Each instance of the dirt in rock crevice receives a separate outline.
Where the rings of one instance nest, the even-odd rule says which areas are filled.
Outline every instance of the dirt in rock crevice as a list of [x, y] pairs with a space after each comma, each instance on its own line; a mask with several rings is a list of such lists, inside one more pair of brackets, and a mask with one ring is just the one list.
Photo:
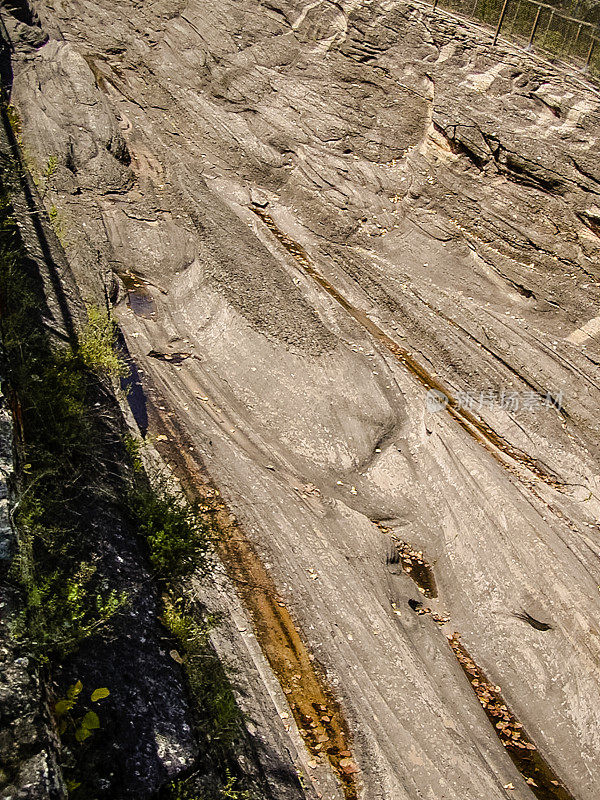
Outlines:
[[496, 733], [513, 762], [538, 800], [577, 800], [570, 793], [537, 749], [535, 745], [502, 697], [499, 687], [492, 684], [483, 671], [476, 663], [460, 640], [460, 635], [456, 632], [448, 637], [450, 646], [469, 681]]

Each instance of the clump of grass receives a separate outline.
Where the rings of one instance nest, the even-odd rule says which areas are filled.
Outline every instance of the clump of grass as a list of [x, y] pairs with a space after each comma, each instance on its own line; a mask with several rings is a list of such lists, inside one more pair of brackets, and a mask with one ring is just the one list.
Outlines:
[[129, 495], [129, 508], [136, 521], [138, 530], [148, 543], [151, 562], [157, 574], [166, 580], [173, 580], [203, 566], [211, 536], [210, 525], [186, 501], [183, 495], [172, 491], [165, 480], [151, 486], [136, 483]]
[[187, 779], [172, 782], [169, 788], [168, 800], [256, 800], [256, 795], [249, 791], [241, 787], [239, 779], [227, 772], [225, 778], [224, 784], [216, 795], [214, 791], [210, 796], [205, 793], [199, 794], [193, 785], [190, 786]]
[[146, 541], [149, 551], [149, 557], [156, 574], [167, 585], [196, 570], [202, 570], [206, 567], [208, 554], [214, 534], [213, 528], [209, 518], [188, 502], [184, 492], [166, 472], [155, 469], [149, 474], [145, 471], [143, 455], [144, 443], [129, 435], [124, 442], [133, 471], [133, 475], [127, 499], [127, 507], [138, 532]]
[[107, 375], [114, 378], [125, 377], [128, 373], [128, 368], [116, 349], [117, 330], [116, 323], [108, 311], [92, 304], [87, 304], [87, 324], [79, 336], [79, 355], [86, 367], [103, 375]]
[[6, 112], [9, 123], [11, 127], [17, 143], [21, 149], [23, 145], [22, 126], [22, 121], [18, 111], [14, 106], [8, 105], [6, 108]]
[[67, 224], [63, 213], [57, 208], [55, 204], [52, 204], [49, 209], [48, 212], [49, 219], [56, 236], [63, 247], [66, 248], [69, 244], [67, 237]]
[[[201, 740], [205, 742], [214, 763], [221, 765], [233, 764], [234, 743], [241, 736], [243, 720], [229, 678], [210, 641], [210, 630], [218, 621], [216, 617], [208, 615], [195, 605], [184, 587], [186, 578], [191, 572], [207, 567], [213, 532], [212, 525], [186, 499], [182, 491], [175, 488], [166, 475], [158, 474], [150, 481], [143, 469], [139, 443], [131, 439], [126, 445], [134, 466], [134, 477], [128, 501], [128, 507], [139, 533], [147, 541], [150, 560], [165, 589], [163, 594], [161, 622], [176, 643], [193, 703], [196, 726]], [[250, 795], [218, 794], [218, 800], [231, 797], [245, 800]], [[237, 784], [227, 777], [227, 791], [232, 792]], [[178, 797], [169, 793], [170, 798]]]
[[[42, 200], [45, 198], [47, 193], [52, 186], [52, 180], [58, 170], [59, 162], [57, 155], [50, 155], [39, 177], [35, 175], [32, 170], [31, 175], [42, 195]], [[49, 216], [58, 238], [62, 241], [66, 232], [66, 226], [64, 222], [64, 218], [53, 203], [49, 210]], [[22, 153], [24, 151], [23, 145], [21, 146]]]
[[232, 774], [231, 768], [235, 766], [235, 753], [242, 734], [244, 718], [237, 704], [228, 675], [210, 642], [209, 633], [215, 621], [209, 618], [203, 623], [199, 623], [197, 609], [191, 614], [185, 598], [174, 599], [172, 593], [163, 596], [163, 612], [161, 620], [177, 644], [179, 655], [194, 704], [196, 726], [201, 740], [210, 754], [210, 759], [221, 776], [221, 785], [218, 790], [198, 793], [198, 787], [194, 777], [180, 779], [172, 782], [165, 793], [167, 800], [254, 800], [255, 795], [244, 786], [244, 782]]
[[[185, 673], [191, 698], [196, 729], [222, 779], [222, 786], [217, 795], [204, 795], [202, 800], [251, 800], [251, 796], [230, 773], [236, 770], [236, 745], [243, 733], [243, 716], [238, 706], [227, 671], [219, 659], [210, 640], [210, 631], [219, 620], [199, 607], [190, 597], [187, 580], [190, 573], [208, 568], [211, 545], [215, 532], [209, 519], [188, 502], [182, 490], [164, 473], [156, 472], [149, 477], [144, 469], [143, 444], [130, 436], [125, 443], [133, 469], [133, 478], [127, 504], [137, 531], [146, 541], [152, 565], [163, 586], [161, 621], [177, 647], [176, 659], [180, 662]], [[165, 796], [171, 800], [195, 800], [197, 794], [194, 782], [186, 779], [173, 782]]]
[[43, 176], [39, 169], [37, 161], [29, 149], [25, 146], [23, 134], [23, 124], [21, 116], [18, 110], [12, 105], [5, 106], [6, 115], [14, 136], [15, 141], [18, 146], [25, 164], [36, 186], [40, 188], [43, 181]]
[[214, 761], [222, 765], [231, 764], [236, 742], [241, 735], [244, 718], [237, 704], [230, 680], [211, 643], [209, 636], [211, 628], [219, 621], [213, 617], [204, 617], [204, 621], [200, 624], [198, 609], [192, 609], [190, 601], [183, 596], [176, 599], [172, 593], [163, 595], [163, 610], [161, 621], [178, 644], [182, 663], [196, 710], [196, 724], [201, 737], [210, 749]]
[[49, 181], [55, 174], [57, 170], [58, 166], [58, 158], [54, 155], [49, 156], [49, 157], [45, 167], [43, 171], [42, 176], [45, 180], [45, 181]]

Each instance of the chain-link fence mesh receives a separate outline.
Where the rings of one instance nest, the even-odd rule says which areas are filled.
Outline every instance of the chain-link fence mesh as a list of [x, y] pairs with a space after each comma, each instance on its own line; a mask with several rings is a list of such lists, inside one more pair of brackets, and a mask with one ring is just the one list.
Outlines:
[[548, 58], [568, 62], [588, 72], [592, 77], [600, 78], [600, 3], [580, 2], [560, 3], [560, 6], [528, 0], [437, 0], [433, 5], [480, 21], [494, 28], [496, 35], [501, 35]]

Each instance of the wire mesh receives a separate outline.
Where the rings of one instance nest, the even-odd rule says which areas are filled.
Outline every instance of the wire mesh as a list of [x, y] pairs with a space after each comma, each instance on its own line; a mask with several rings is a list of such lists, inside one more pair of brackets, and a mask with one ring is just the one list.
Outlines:
[[551, 60], [565, 61], [587, 72], [594, 78], [600, 78], [600, 3], [593, 3], [588, 0], [557, 0], [561, 6], [529, 0], [478, 0], [437, 0], [433, 5], [474, 19], [492, 27], [502, 36]]

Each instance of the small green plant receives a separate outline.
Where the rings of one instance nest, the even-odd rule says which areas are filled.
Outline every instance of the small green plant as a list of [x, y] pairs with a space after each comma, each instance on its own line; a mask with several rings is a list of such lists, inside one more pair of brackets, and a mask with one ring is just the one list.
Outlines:
[[226, 784], [221, 790], [221, 795], [224, 800], [252, 800], [252, 795], [250, 791], [241, 789], [239, 787], [239, 780], [234, 776], [229, 775]]
[[[77, 648], [78, 644], [89, 636], [102, 631], [113, 617], [127, 605], [129, 598], [127, 592], [113, 589], [102, 590], [94, 579], [96, 568], [88, 562], [83, 562], [68, 575], [64, 569], [56, 569], [51, 573], [39, 568], [30, 552], [26, 552], [23, 540], [17, 562], [20, 568], [20, 583], [26, 589], [24, 610], [13, 625], [13, 634], [20, 640], [27, 641], [41, 662], [46, 662], [53, 653], [60, 652], [63, 657]], [[33, 540], [29, 537], [30, 547]]]
[[128, 368], [115, 348], [117, 336], [117, 328], [114, 320], [108, 311], [92, 304], [87, 304], [87, 324], [79, 336], [79, 354], [87, 368], [114, 378], [122, 377], [128, 375]]
[[[51, 155], [41, 173], [38, 179], [32, 171], [32, 176], [35, 182], [42, 194], [43, 199], [51, 185], [51, 180], [58, 168], [58, 160], [57, 156]], [[65, 228], [64, 224], [61, 223], [60, 216], [54, 204], [49, 211], [51, 222], [59, 228]], [[61, 236], [65, 231], [61, 229]]]
[[183, 779], [174, 781], [170, 784], [168, 795], [169, 800], [257, 800], [256, 795], [251, 792], [240, 787], [240, 781], [228, 771], [226, 771], [224, 785], [218, 790], [218, 794], [211, 793], [210, 797], [205, 793], [199, 795], [196, 789], [191, 784], [190, 779]]
[[199, 624], [191, 615], [185, 613], [183, 606], [184, 602], [183, 598], [176, 600], [167, 593], [163, 598], [163, 613], [161, 617], [162, 622], [172, 636], [179, 641], [185, 651], [190, 650], [201, 650], [207, 645], [210, 628], [210, 621], [203, 625]]
[[228, 675], [218, 658], [210, 641], [209, 634], [211, 629], [218, 620], [214, 617], [208, 616], [202, 624], [197, 621], [198, 610], [193, 615], [188, 608], [189, 602], [185, 597], [175, 598], [168, 594], [163, 596], [163, 612], [161, 620], [168, 631], [179, 643], [182, 654], [182, 662], [197, 710], [197, 723], [203, 735], [210, 743], [214, 753], [219, 755], [224, 764], [230, 756], [240, 732], [243, 718], [237, 704]]
[[48, 158], [47, 164], [44, 169], [42, 174], [44, 179], [48, 181], [53, 177], [57, 170], [58, 164], [58, 158], [53, 155]]
[[172, 580], [202, 566], [205, 560], [211, 537], [211, 529], [207, 522], [186, 500], [183, 494], [174, 492], [165, 478], [156, 478], [151, 486], [143, 481], [135, 482], [129, 497], [129, 507], [140, 533], [148, 543], [152, 565], [161, 577]]
[[14, 106], [10, 105], [5, 107], [7, 118], [13, 132], [15, 140], [20, 150], [24, 165], [26, 166], [35, 184], [39, 187], [42, 181], [42, 177], [36, 159], [24, 143], [22, 119], [17, 109]]
[[69, 243], [67, 239], [67, 225], [63, 213], [59, 211], [55, 204], [52, 204], [49, 209], [48, 213], [51, 225], [59, 241], [63, 247], [67, 247]]
[[[66, 691], [66, 697], [57, 701], [54, 706], [54, 714], [57, 719], [58, 731], [61, 738], [69, 734], [76, 742], [81, 743], [87, 740], [94, 732], [100, 728], [100, 719], [97, 712], [86, 707], [76, 710], [80, 700], [83, 684], [79, 680]], [[90, 703], [98, 703], [110, 695], [110, 691], [106, 688], [98, 688], [90, 694]]]
[[139, 476], [143, 473], [144, 466], [142, 457], [142, 453], [144, 445], [143, 441], [131, 435], [126, 435], [123, 441], [132, 467], [135, 474]]
[[22, 148], [23, 144], [22, 131], [22, 121], [18, 111], [14, 106], [8, 105], [6, 108], [6, 113], [18, 146]]
[[243, 723], [243, 716], [237, 704], [228, 675], [212, 646], [209, 636], [210, 630], [219, 621], [214, 617], [207, 615], [202, 623], [198, 621], [198, 609], [191, 610], [191, 601], [185, 596], [176, 598], [171, 594], [164, 594], [161, 622], [178, 644], [178, 652], [171, 655], [182, 664], [194, 702], [196, 725], [200, 736], [210, 749], [212, 761], [219, 766], [222, 782], [220, 791], [208, 795], [204, 792], [199, 793], [193, 778], [183, 778], [172, 783], [166, 796], [171, 800], [253, 800], [253, 795], [238, 784], [240, 780], [233, 775], [229, 766], [235, 765], [235, 754]]

